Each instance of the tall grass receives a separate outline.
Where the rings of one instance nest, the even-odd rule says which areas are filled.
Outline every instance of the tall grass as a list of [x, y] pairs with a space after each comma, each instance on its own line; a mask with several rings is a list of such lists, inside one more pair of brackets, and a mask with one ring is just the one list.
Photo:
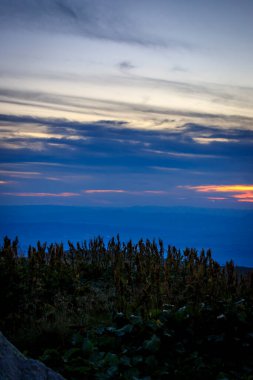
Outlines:
[[157, 242], [148, 240], [141, 240], [135, 244], [131, 241], [123, 243], [118, 236], [112, 238], [106, 245], [101, 237], [75, 245], [69, 242], [69, 249], [65, 251], [62, 244], [47, 244], [38, 242], [36, 247], [29, 246], [27, 257], [23, 257], [18, 254], [18, 239], [12, 241], [5, 236], [0, 252], [0, 274], [1, 328], [13, 332], [22, 325], [44, 319], [52, 321], [60, 316], [76, 324], [82, 324], [90, 318], [96, 319], [102, 313], [108, 317], [113, 312], [123, 312], [127, 314], [139, 312], [144, 318], [159, 312], [164, 304], [172, 303], [179, 306], [189, 303], [193, 305], [202, 302], [217, 303], [218, 300], [238, 299], [252, 294], [253, 278], [252, 274], [242, 275], [237, 271], [233, 261], [227, 262], [225, 266], [221, 266], [212, 257], [210, 250], [198, 252], [194, 249], [185, 248], [184, 252], [170, 246], [165, 249], [162, 241]]
[[[203, 323], [199, 316], [203, 310], [212, 310], [213, 315], [221, 313], [225, 305], [239, 305], [243, 302], [252, 306], [253, 296], [253, 272], [241, 273], [231, 260], [222, 266], [212, 258], [211, 250], [198, 252], [192, 248], [187, 248], [182, 251], [171, 246], [165, 247], [162, 241], [139, 240], [136, 244], [131, 241], [121, 242], [119, 236], [113, 237], [106, 246], [101, 236], [86, 242], [74, 244], [69, 241], [69, 247], [66, 251], [62, 244], [37, 243], [36, 247], [30, 246], [25, 257], [18, 254], [18, 239], [11, 241], [8, 237], [4, 238], [0, 251], [0, 329], [21, 349], [34, 357], [42, 355], [47, 349], [68, 350], [70, 338], [77, 332], [87, 336], [96, 330], [98, 326], [111, 324], [117, 315], [123, 315], [126, 320], [137, 314], [145, 324], [149, 320], [158, 320], [162, 310], [173, 307], [173, 310], [189, 310]], [[252, 308], [246, 308], [248, 314], [251, 315]], [[244, 318], [245, 310], [237, 318]], [[80, 377], [69, 377], [75, 379]]]

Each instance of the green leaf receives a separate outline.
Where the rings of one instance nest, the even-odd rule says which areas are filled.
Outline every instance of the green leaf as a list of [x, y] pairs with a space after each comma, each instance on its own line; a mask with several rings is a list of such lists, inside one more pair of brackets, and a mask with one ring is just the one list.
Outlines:
[[217, 380], [228, 380], [231, 378], [229, 376], [222, 372], [220, 372], [217, 377]]
[[106, 374], [108, 375], [108, 379], [110, 379], [114, 378], [118, 371], [118, 366], [112, 366], [107, 370]]
[[120, 329], [117, 329], [115, 332], [117, 336], [123, 336], [127, 334], [130, 334], [131, 333], [133, 329], [133, 325], [129, 324], [128, 324], [124, 326]]
[[110, 352], [109, 352], [105, 355], [104, 360], [104, 361], [107, 365], [112, 366], [118, 366], [119, 362], [119, 359], [117, 355]]
[[159, 350], [160, 346], [160, 338], [158, 337], [154, 334], [151, 338], [151, 339], [145, 341], [144, 344], [144, 348], [149, 351], [153, 352], [157, 352]]
[[146, 364], [148, 368], [152, 369], [156, 368], [158, 364], [157, 360], [154, 355], [149, 355], [151, 356], [147, 356], [145, 359], [145, 364]]
[[61, 356], [57, 349], [46, 349], [43, 354], [40, 358], [41, 362], [42, 360], [46, 365], [55, 366], [61, 363]]
[[120, 364], [127, 367], [131, 367], [131, 363], [130, 358], [124, 355], [124, 357], [123, 355], [120, 359]]
[[139, 371], [137, 368], [131, 368], [124, 371], [124, 378], [126, 379], [130, 379], [132, 380], [137, 379], [135, 380], [139, 379], [140, 372]]
[[84, 375], [91, 374], [93, 372], [93, 368], [89, 364], [86, 366], [78, 366], [80, 367], [72, 366], [74, 367], [70, 366], [67, 369], [67, 370], [69, 373], [77, 375]]
[[82, 353], [82, 351], [78, 348], [71, 348], [71, 349], [65, 352], [63, 359], [66, 362], [68, 362], [74, 358], [79, 357]]
[[135, 355], [137, 356], [133, 356], [132, 360], [132, 364], [133, 366], [137, 366], [139, 364], [143, 362], [143, 357], [140, 355]]
[[81, 334], [77, 333], [73, 335], [72, 340], [72, 344], [75, 346], [81, 344], [82, 344], [83, 338], [83, 336]]
[[86, 338], [83, 340], [83, 344], [82, 347], [83, 351], [87, 353], [88, 352], [92, 352], [94, 345], [88, 338]]
[[137, 315], [131, 315], [130, 318], [130, 320], [133, 325], [140, 326], [143, 324], [143, 320], [142, 320], [141, 316]]

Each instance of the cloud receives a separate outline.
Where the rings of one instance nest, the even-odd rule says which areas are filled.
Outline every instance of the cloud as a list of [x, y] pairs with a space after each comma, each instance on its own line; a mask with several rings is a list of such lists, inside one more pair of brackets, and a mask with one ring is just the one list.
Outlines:
[[145, 194], [156, 195], [165, 195], [169, 193], [167, 191], [159, 190], [145, 190], [144, 192]]
[[243, 198], [239, 199], [238, 198], [238, 202], [251, 203], [253, 203], [253, 199], [248, 198], [242, 199]]
[[236, 139], [223, 138], [219, 138], [201, 137], [193, 137], [193, 141], [194, 141], [200, 144], [210, 144], [215, 142], [216, 143], [235, 143], [240, 141]]
[[41, 173], [40, 172], [22, 171], [4, 170], [0, 170], [0, 175], [7, 177], [22, 178], [33, 178], [41, 175]]
[[222, 200], [220, 201], [225, 200], [229, 198], [224, 197], [208, 197], [209, 200], [213, 200], [214, 201], [219, 200], [217, 201]]
[[103, 189], [90, 189], [88, 190], [83, 190], [83, 193], [88, 194], [111, 194], [126, 193], [126, 191], [121, 189], [105, 189], [107, 190]]
[[150, 168], [154, 170], [165, 172], [172, 172], [180, 170], [179, 168], [169, 167], [164, 167], [160, 166], [162, 167], [156, 166], [151, 166]]
[[[69, 151], [75, 163], [84, 164], [101, 165], [101, 159], [103, 158], [102, 166], [121, 167], [137, 168], [144, 166], [152, 170], [152, 167], [170, 168], [174, 170], [187, 169], [191, 166], [191, 162], [198, 162], [198, 167], [194, 168], [194, 172], [203, 172], [201, 166], [205, 166], [205, 172], [208, 167], [216, 166], [214, 159], [220, 161], [218, 171], [231, 165], [233, 158], [235, 167], [239, 166], [243, 158], [245, 171], [251, 166], [252, 158], [253, 131], [236, 129], [229, 129], [214, 127], [208, 125], [192, 124], [175, 125], [170, 128], [147, 130], [136, 128], [123, 120], [119, 121], [109, 120], [100, 120], [91, 123], [85, 122], [77, 122], [64, 119], [43, 118], [11, 115], [0, 115], [0, 122], [4, 124], [5, 132], [2, 133], [3, 137], [0, 142], [1, 148], [5, 155], [4, 162], [15, 155], [18, 161], [33, 161], [35, 156], [42, 158], [45, 154], [52, 158], [47, 159], [47, 165], [53, 164], [63, 165], [68, 163], [68, 158], [61, 154], [64, 150]], [[195, 141], [200, 138], [212, 140], [207, 144], [201, 144]], [[225, 139], [226, 143], [221, 144], [220, 139]]]
[[[9, 197], [13, 194], [20, 198], [28, 197], [28, 203], [34, 194], [51, 194], [51, 199], [65, 197], [59, 195], [66, 193], [66, 185], [70, 194], [80, 194], [72, 198], [78, 203], [83, 204], [116, 197], [118, 203], [133, 204], [136, 199], [148, 203], [163, 203], [182, 202], [187, 202], [187, 199], [205, 199], [210, 202], [206, 197], [227, 198], [226, 202], [245, 202], [246, 197], [235, 198], [234, 195], [248, 193], [253, 190], [243, 187], [239, 193], [238, 188], [232, 187], [231, 191], [226, 187], [223, 192], [222, 187], [234, 180], [233, 184], [252, 184], [253, 140], [253, 131], [189, 123], [178, 124], [168, 128], [151, 130], [136, 128], [123, 120], [98, 120], [94, 122], [78, 122], [66, 119], [32, 117], [16, 115], [0, 115], [0, 122], [6, 134], [2, 141], [22, 146], [22, 149], [1, 148], [0, 165], [0, 176], [3, 181], [19, 179], [17, 183], [10, 184], [8, 188]], [[214, 141], [209, 144], [200, 144], [193, 140], [204, 135], [208, 138], [225, 138], [229, 140], [225, 143]], [[42, 144], [43, 150], [30, 150], [30, 144]], [[46, 196], [34, 195], [41, 204]], [[214, 184], [208, 185], [211, 178]], [[193, 193], [202, 194], [197, 197]], [[2, 193], [5, 187], [1, 186]], [[72, 202], [71, 196], [67, 197]], [[235, 144], [234, 139], [239, 140]]]
[[147, 152], [153, 153], [155, 154], [168, 156], [172, 157], [188, 159], [195, 159], [204, 158], [208, 159], [213, 158], [225, 158], [223, 155], [223, 157], [215, 155], [204, 154], [198, 153], [193, 153], [179, 152], [165, 151], [150, 149], [146, 149]]
[[171, 70], [175, 72], [188, 72], [188, 69], [187, 68], [180, 65], [177, 65], [173, 66]]
[[[200, 100], [204, 100], [205, 99], [212, 103], [217, 107], [217, 103], [221, 103], [225, 106], [242, 107], [245, 115], [246, 108], [248, 108], [250, 112], [253, 98], [253, 87], [248, 87], [202, 82], [194, 82], [179, 80], [172, 80], [156, 77], [149, 77], [141, 75], [133, 75], [126, 80], [131, 81], [139, 86], [153, 88], [153, 86], [157, 86], [161, 90], [166, 90], [173, 91], [177, 95], [188, 95], [192, 97], [195, 97]], [[215, 116], [215, 113], [211, 114]], [[250, 115], [252, 115], [251, 111]]]
[[70, 18], [74, 20], [78, 20], [78, 15], [75, 11], [73, 7], [72, 9], [71, 6], [65, 2], [61, 0], [55, 0], [55, 4], [57, 8], [58, 6], [59, 11], [63, 14], [68, 18]]
[[253, 202], [253, 191], [252, 191], [250, 192], [249, 192], [233, 195], [234, 198], [240, 202]]
[[28, 149], [32, 151], [41, 151], [45, 150], [45, 146], [43, 143], [39, 142], [32, 142], [31, 140], [28, 146], [26, 140], [22, 141], [22, 140], [9, 139], [9, 141], [5, 142], [6, 141], [0, 142], [0, 148], [3, 150], [26, 150]]
[[127, 72], [137, 67], [131, 63], [132, 62], [125, 60], [127, 61], [122, 61], [117, 64], [119, 65], [117, 65], [122, 72]]
[[253, 185], [245, 185], [238, 184], [234, 185], [211, 185], [191, 186], [184, 186], [184, 188], [195, 190], [198, 192], [223, 192], [227, 193], [232, 192], [238, 192], [253, 191]]
[[12, 183], [11, 181], [0, 180], [0, 185], [4, 185]]
[[[97, 116], [99, 118], [122, 118], [122, 115], [129, 120], [139, 120], [139, 123], [145, 126], [145, 119], [148, 119], [151, 125], [161, 129], [165, 128], [164, 121], [170, 125], [176, 125], [177, 121], [183, 117], [187, 118], [187, 121], [199, 122], [210, 123], [222, 124], [228, 128], [237, 128], [252, 129], [252, 124], [253, 118], [249, 116], [245, 116], [245, 112], [240, 108], [241, 115], [235, 115], [227, 113], [196, 112], [186, 108], [177, 109], [167, 106], [149, 105], [144, 102], [137, 103], [114, 100], [103, 99], [103, 97], [95, 99], [81, 96], [61, 95], [54, 93], [26, 90], [28, 91], [9, 89], [1, 87], [0, 90], [0, 103], [21, 106], [30, 107], [34, 110], [42, 110], [55, 111], [66, 114], [72, 113], [76, 115], [82, 115], [86, 117], [84, 118]], [[219, 87], [211, 90], [207, 85], [196, 85], [187, 83], [148, 78], [143, 78], [131, 75], [117, 77], [107, 77], [109, 84], [111, 80], [117, 83], [126, 81], [126, 86], [130, 83], [138, 88], [143, 87], [148, 95], [156, 85], [162, 89], [178, 93], [183, 96], [192, 96], [193, 93], [202, 98], [207, 97], [220, 96], [220, 104], [223, 104], [223, 96]], [[243, 94], [242, 99], [238, 96], [238, 108], [242, 104], [249, 104], [249, 108], [251, 108], [253, 97], [253, 89], [250, 93]], [[101, 78], [92, 78], [95, 84], [101, 85]], [[75, 78], [76, 81], [85, 83], [86, 78]], [[234, 90], [237, 94], [241, 94], [237, 87]], [[194, 136], [202, 138], [206, 136]], [[63, 74], [63, 81], [65, 77]]]
[[144, 195], [151, 196], [156, 196], [167, 195], [168, 193], [167, 191], [161, 190], [140, 190], [112, 189], [91, 189], [87, 190], [83, 190], [82, 193], [90, 195], [111, 195], [109, 194], [117, 195], [117, 194], [121, 195], [140, 196], [146, 196]]
[[[235, 128], [213, 127], [208, 125], [192, 124], [173, 125], [169, 128], [155, 129], [149, 130], [136, 127], [123, 120], [119, 121], [111, 120], [99, 120], [95, 122], [77, 122], [64, 119], [43, 118], [23, 116], [7, 115], [0, 115], [0, 121], [4, 124], [5, 131], [1, 133], [1, 144], [12, 144], [29, 149], [31, 144], [42, 144], [43, 149], [48, 149], [48, 145], [57, 146], [75, 150], [85, 146], [87, 153], [94, 149], [94, 144], [101, 148], [100, 153], [104, 152], [108, 153], [110, 149], [114, 152], [120, 147], [120, 153], [123, 147], [137, 155], [141, 152], [144, 154], [155, 155], [161, 155], [178, 158], [224, 158], [227, 156], [241, 154], [243, 149], [244, 153], [250, 154], [253, 142], [253, 130]], [[205, 139], [208, 143], [202, 144]], [[135, 151], [137, 146], [140, 151]], [[221, 142], [225, 143], [226, 147]]]
[[200, 193], [225, 193], [229, 195], [228, 197], [208, 197], [209, 200], [221, 200], [234, 199], [239, 202], [245, 202], [252, 203], [253, 201], [253, 185], [237, 184], [233, 184], [235, 185], [212, 185], [190, 186], [179, 186], [182, 188], [193, 190]]
[[126, 6], [125, 2], [112, 0], [108, 1], [72, 0], [44, 0], [39, 2], [36, 0], [28, 0], [20, 2], [19, 0], [2, 0], [0, 3], [0, 21], [3, 26], [8, 27], [10, 22], [17, 27], [28, 29], [52, 32], [74, 34], [88, 38], [93, 38], [123, 43], [140, 45], [150, 47], [165, 47], [185, 49], [189, 49], [191, 45], [189, 43], [171, 38], [156, 37], [152, 34], [135, 20], [135, 10], [129, 11], [131, 8]]
[[80, 194], [76, 193], [67, 192], [59, 193], [53, 193], [35, 192], [37, 193], [31, 192], [9, 192], [7, 193], [3, 193], [3, 195], [13, 196], [18, 197], [40, 197], [38, 198], [45, 197], [57, 197], [64, 198], [80, 196]]

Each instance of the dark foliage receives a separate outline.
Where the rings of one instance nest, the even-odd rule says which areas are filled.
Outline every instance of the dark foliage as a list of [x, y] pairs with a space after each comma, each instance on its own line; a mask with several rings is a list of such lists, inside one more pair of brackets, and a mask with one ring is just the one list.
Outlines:
[[162, 241], [145, 241], [121, 243], [119, 236], [111, 239], [106, 247], [101, 237], [75, 246], [69, 242], [69, 250], [65, 251], [62, 244], [42, 245], [39, 241], [36, 247], [29, 247], [27, 258], [18, 255], [18, 240], [11, 241], [6, 237], [0, 250], [0, 329], [21, 349], [27, 354], [40, 359], [63, 374], [68, 379], [190, 379], [253, 379], [253, 279], [252, 272], [240, 274], [232, 261], [221, 267], [212, 257], [210, 251], [198, 253], [195, 249], [186, 249], [182, 252], [174, 247], [164, 248]]

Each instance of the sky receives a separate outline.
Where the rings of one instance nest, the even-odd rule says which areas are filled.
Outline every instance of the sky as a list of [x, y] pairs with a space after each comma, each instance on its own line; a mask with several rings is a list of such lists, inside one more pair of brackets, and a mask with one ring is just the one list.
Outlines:
[[173, 206], [253, 209], [253, 51], [252, 47], [253, 27], [253, 0], [190, 0], [127, 0], [0, 0], [0, 205], [62, 205], [112, 207], [141, 206]]

